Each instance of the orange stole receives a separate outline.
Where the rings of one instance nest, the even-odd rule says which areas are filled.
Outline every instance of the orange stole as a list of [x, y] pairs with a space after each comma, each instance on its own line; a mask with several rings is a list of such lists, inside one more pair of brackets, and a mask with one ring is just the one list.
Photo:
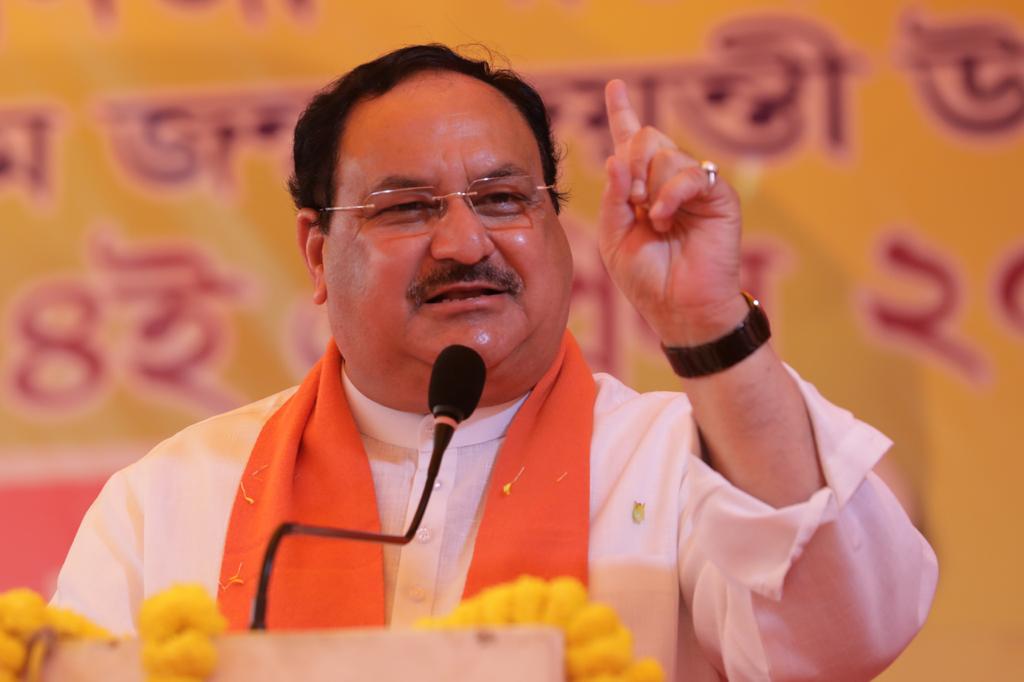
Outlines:
[[[544, 578], [571, 575], [586, 583], [589, 522], [589, 469], [595, 383], [575, 341], [567, 331], [556, 358], [515, 416], [494, 465], [464, 593], [468, 597], [487, 586], [528, 574]], [[293, 395], [266, 423], [260, 433], [245, 468], [231, 514], [222, 562], [218, 603], [232, 630], [247, 629], [266, 543], [278, 524], [289, 521], [381, 532], [371, 468], [340, 383], [341, 357], [333, 342]], [[325, 628], [384, 625], [383, 552], [378, 544], [292, 536], [283, 541], [275, 563], [269, 594], [268, 627], [279, 629]], [[507, 495], [503, 489], [518, 476]], [[227, 580], [239, 573], [243, 582]]]

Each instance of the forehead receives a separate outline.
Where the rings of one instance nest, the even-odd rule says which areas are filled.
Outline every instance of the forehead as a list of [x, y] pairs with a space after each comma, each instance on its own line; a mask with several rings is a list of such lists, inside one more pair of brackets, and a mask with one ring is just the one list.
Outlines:
[[466, 183], [502, 167], [514, 166], [540, 177], [542, 171], [538, 146], [526, 119], [507, 98], [494, 88], [474, 78], [450, 72], [428, 72], [411, 77], [383, 95], [360, 103], [350, 113], [340, 142], [337, 181], [340, 193], [351, 194], [374, 189], [389, 178], [404, 178], [434, 185]]

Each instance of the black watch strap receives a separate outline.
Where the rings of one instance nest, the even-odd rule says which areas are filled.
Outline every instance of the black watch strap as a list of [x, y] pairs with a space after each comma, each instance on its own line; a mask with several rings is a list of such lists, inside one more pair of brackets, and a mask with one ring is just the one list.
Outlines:
[[676, 374], [685, 378], [691, 378], [705, 376], [730, 368], [750, 355], [768, 340], [771, 335], [769, 322], [758, 301], [746, 292], [742, 292], [749, 308], [747, 316], [733, 331], [714, 341], [691, 347], [667, 347], [663, 345], [662, 348]]

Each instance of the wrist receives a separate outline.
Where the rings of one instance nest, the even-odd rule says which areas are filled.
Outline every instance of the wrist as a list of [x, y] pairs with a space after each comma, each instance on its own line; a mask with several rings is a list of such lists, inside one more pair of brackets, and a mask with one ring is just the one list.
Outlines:
[[731, 332], [744, 321], [751, 309], [743, 295], [734, 295], [724, 300], [681, 311], [658, 324], [655, 328], [663, 347], [691, 347], [715, 341]]
[[708, 342], [681, 346], [673, 346], [663, 343], [662, 348], [676, 374], [685, 378], [703, 377], [726, 370], [746, 359], [767, 342], [771, 335], [770, 327], [766, 316], [755, 298], [743, 291], [742, 298], [747, 312], [743, 319], [729, 331]]

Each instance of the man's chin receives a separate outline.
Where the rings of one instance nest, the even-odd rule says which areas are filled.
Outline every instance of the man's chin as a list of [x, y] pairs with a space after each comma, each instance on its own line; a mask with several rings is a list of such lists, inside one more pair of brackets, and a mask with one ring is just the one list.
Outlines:
[[[421, 341], [430, 363], [441, 350], [449, 345], [458, 344], [472, 348], [481, 354], [489, 367], [503, 360], [527, 339], [527, 321], [521, 309], [508, 301], [485, 305], [457, 302], [448, 303], [424, 304], [416, 312], [410, 329], [410, 337]], [[501, 298], [510, 298], [502, 294]]]
[[470, 347], [480, 353], [487, 368], [487, 378], [481, 404], [485, 406], [501, 404], [517, 399], [530, 390], [549, 367], [562, 337], [541, 339], [536, 332], [532, 333], [522, 319], [503, 319], [501, 324], [461, 324], [454, 320], [442, 325], [418, 325], [412, 337], [422, 341], [415, 353], [425, 365], [432, 365], [438, 355], [445, 347], [454, 344]]
[[455, 344], [469, 347], [480, 354], [488, 368], [496, 366], [513, 354], [524, 338], [522, 334], [506, 326], [481, 324], [462, 324], [452, 323], [417, 334], [417, 338], [423, 339], [423, 358], [430, 364], [445, 347]]

